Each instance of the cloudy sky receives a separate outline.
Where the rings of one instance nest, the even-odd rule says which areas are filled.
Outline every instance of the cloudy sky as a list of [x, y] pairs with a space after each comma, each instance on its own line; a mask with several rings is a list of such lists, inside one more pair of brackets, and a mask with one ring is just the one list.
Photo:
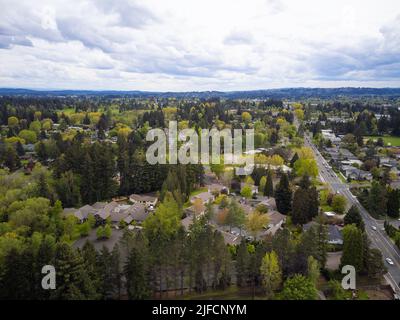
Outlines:
[[394, 0], [226, 0], [62, 0], [0, 0], [0, 87], [14, 87], [52, 89], [98, 89], [176, 91], [201, 90], [243, 90], [284, 87], [391, 86], [400, 87], [400, 0]]

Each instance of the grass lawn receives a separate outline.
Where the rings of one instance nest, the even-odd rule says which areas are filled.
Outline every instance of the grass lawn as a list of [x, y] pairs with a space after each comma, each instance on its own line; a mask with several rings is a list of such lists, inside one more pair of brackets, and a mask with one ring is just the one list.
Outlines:
[[382, 138], [386, 146], [387, 145], [396, 146], [400, 146], [400, 137], [396, 136], [364, 136], [367, 140], [370, 139], [377, 140], [380, 138]]
[[208, 190], [208, 188], [207, 187], [204, 187], [197, 189], [191, 192], [189, 198], [189, 199], [185, 204], [184, 202], [183, 208], [187, 208], [191, 206], [192, 205], [190, 201], [190, 198], [203, 192], [207, 192]]

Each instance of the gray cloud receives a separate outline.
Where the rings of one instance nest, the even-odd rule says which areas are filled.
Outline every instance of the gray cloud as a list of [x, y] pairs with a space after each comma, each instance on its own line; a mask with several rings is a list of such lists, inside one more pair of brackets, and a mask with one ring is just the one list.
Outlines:
[[224, 39], [224, 43], [228, 45], [241, 45], [246, 44], [244, 45], [249, 45], [253, 43], [253, 38], [251, 34], [251, 33], [244, 31], [233, 31]]
[[[2, 62], [0, 73], [0, 86], [28, 83], [86, 84], [94, 87], [108, 84], [117, 86], [123, 83], [146, 84], [146, 88], [156, 89], [152, 85], [162, 86], [161, 79], [176, 89], [175, 84], [189, 90], [198, 85], [206, 87], [207, 83], [229, 88], [238, 87], [261, 87], [274, 81], [284, 86], [311, 81], [326, 83], [338, 81], [388, 81], [400, 83], [400, 16], [394, 19], [387, 14], [381, 16], [379, 22], [372, 29], [377, 33], [369, 35], [363, 32], [355, 42], [342, 40], [347, 31], [346, 25], [340, 26], [340, 16], [337, 27], [342, 33], [327, 38], [324, 29], [318, 30], [321, 22], [307, 23], [309, 16], [300, 16], [296, 10], [290, 14], [291, 7], [286, 4], [286, 0], [258, 0], [251, 4], [241, 0], [239, 4], [228, 7], [222, 4], [214, 5], [211, 0], [204, 0], [204, 12], [192, 11], [190, 4], [177, 1], [149, 0], [143, 3], [136, 0], [89, 0], [85, 1], [63, 0], [12, 1], [2, 0], [2, 11], [0, 15], [0, 58]], [[315, 1], [314, 6], [324, 6]], [[203, 5], [196, 8], [202, 11]]]

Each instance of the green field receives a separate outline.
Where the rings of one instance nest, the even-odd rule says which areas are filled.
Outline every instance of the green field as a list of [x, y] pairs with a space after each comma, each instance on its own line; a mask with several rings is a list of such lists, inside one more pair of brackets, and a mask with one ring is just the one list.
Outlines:
[[363, 137], [367, 140], [369, 139], [378, 140], [378, 138], [382, 138], [384, 141], [385, 145], [398, 146], [400, 146], [400, 137], [396, 136], [367, 136]]

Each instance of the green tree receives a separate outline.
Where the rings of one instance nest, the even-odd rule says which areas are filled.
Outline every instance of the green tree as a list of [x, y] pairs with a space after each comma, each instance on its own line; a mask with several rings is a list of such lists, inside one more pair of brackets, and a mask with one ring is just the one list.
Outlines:
[[265, 192], [266, 181], [267, 181], [266, 177], [264, 176], [262, 176], [259, 183], [259, 188], [260, 190]]
[[378, 182], [377, 181], [373, 181], [371, 187], [367, 203], [368, 205], [368, 209], [370, 213], [373, 217], [378, 218], [381, 216], [385, 216], [387, 212], [387, 206], [386, 191], [384, 187]]
[[361, 215], [358, 209], [354, 204], [353, 206], [351, 206], [344, 218], [344, 223], [345, 225], [354, 224], [361, 230], [363, 230], [365, 229], [363, 220], [362, 219]]
[[313, 256], [309, 256], [307, 262], [307, 275], [310, 280], [316, 285], [319, 277], [320, 275], [320, 266], [318, 260], [316, 260]]
[[242, 241], [239, 246], [237, 250], [236, 262], [237, 278], [237, 285], [240, 287], [246, 286], [248, 284], [249, 278], [250, 259], [250, 255], [248, 251], [246, 243]]
[[400, 199], [400, 195], [398, 190], [396, 189], [392, 189], [394, 190], [389, 189], [387, 193], [388, 194], [387, 199], [387, 215], [393, 218], [397, 218], [399, 217]]
[[271, 253], [266, 253], [262, 260], [260, 271], [262, 277], [262, 281], [265, 292], [266, 291], [267, 295], [271, 295], [275, 291], [281, 287], [282, 281], [282, 272], [279, 265], [277, 254], [273, 251], [269, 252]]
[[364, 250], [363, 236], [361, 230], [357, 228], [355, 224], [351, 224], [345, 226], [342, 231], [343, 235], [343, 253], [341, 259], [341, 266], [348, 265], [353, 265], [357, 272], [362, 271], [363, 268]]
[[336, 213], [343, 214], [346, 208], [346, 206], [347, 202], [345, 197], [341, 195], [335, 194], [332, 200], [332, 208]]
[[288, 176], [284, 173], [283, 173], [277, 186], [275, 192], [275, 198], [278, 211], [283, 214], [287, 214], [291, 211], [292, 193], [289, 183], [289, 181]]
[[267, 226], [269, 220], [267, 215], [262, 213], [257, 210], [255, 210], [247, 216], [246, 221], [246, 228], [249, 233], [253, 236], [256, 237], [259, 231], [260, 231], [266, 226]]
[[175, 234], [178, 230], [180, 226], [180, 222], [182, 215], [182, 211], [173, 197], [169, 192], [167, 194], [164, 200], [157, 208], [154, 214], [150, 215], [143, 223], [143, 227], [147, 236], [149, 240], [160, 237], [167, 239]]
[[252, 194], [252, 190], [251, 186], [246, 184], [246, 185], [243, 186], [241, 192], [241, 196], [247, 198], [251, 198], [253, 193]]
[[67, 243], [62, 243], [57, 246], [55, 260], [56, 278], [57, 288], [52, 293], [52, 298], [60, 300], [75, 300], [96, 299], [98, 296], [87, 272], [86, 272], [83, 259], [79, 252], [74, 251]]
[[226, 219], [226, 223], [231, 227], [236, 227], [241, 228], [245, 222], [245, 214], [243, 208], [234, 200], [232, 200], [228, 207], [228, 213]]
[[147, 263], [145, 258], [141, 252], [134, 247], [131, 251], [124, 267], [124, 272], [126, 279], [126, 287], [129, 299], [137, 300], [141, 300], [149, 298], [151, 291], [149, 285], [149, 272]]
[[295, 275], [287, 279], [284, 283], [283, 289], [280, 297], [284, 300], [317, 300], [317, 290], [314, 284], [311, 280], [307, 278], [302, 275]]
[[268, 170], [267, 175], [266, 186], [265, 184], [264, 194], [265, 196], [272, 197], [274, 194], [273, 181], [272, 174], [271, 170]]
[[301, 158], [295, 162], [294, 165], [294, 170], [297, 176], [300, 176], [307, 175], [315, 178], [318, 174], [318, 167], [316, 161], [313, 159], [303, 159]]

